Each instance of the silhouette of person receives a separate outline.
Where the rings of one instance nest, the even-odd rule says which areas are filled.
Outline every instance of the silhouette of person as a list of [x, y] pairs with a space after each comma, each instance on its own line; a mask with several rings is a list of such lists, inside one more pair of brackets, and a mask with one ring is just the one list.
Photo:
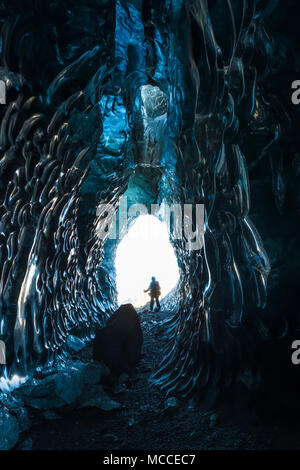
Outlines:
[[150, 298], [151, 298], [150, 303], [150, 308], [151, 312], [153, 310], [154, 300], [156, 301], [156, 311], [159, 311], [160, 309], [159, 297], [161, 293], [161, 289], [159, 283], [155, 278], [154, 275], [151, 279], [150, 285], [149, 285], [148, 289], [144, 290], [144, 292], [149, 292]]

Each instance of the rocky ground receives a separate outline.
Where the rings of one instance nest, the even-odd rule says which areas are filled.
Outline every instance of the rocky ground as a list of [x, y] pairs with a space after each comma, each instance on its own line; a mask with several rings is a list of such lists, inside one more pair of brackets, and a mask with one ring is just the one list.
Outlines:
[[[106, 386], [105, 391], [118, 407], [109, 406], [107, 411], [94, 406], [89, 406], [82, 409], [75, 409], [71, 405], [53, 410], [42, 411], [29, 407], [30, 429], [22, 433], [16, 448], [23, 449], [104, 449], [108, 450], [125, 449], [169, 450], [234, 449], [300, 449], [300, 432], [287, 424], [278, 425], [275, 419], [266, 423], [259, 417], [241, 410], [215, 409], [211, 406], [199, 408], [188, 403], [181, 403], [173, 399], [166, 400], [163, 394], [149, 385], [149, 377], [158, 367], [166, 345], [166, 340], [164, 323], [169, 316], [168, 312], [151, 313], [145, 310], [139, 312], [144, 335], [143, 356], [135, 377], [130, 381], [120, 386]], [[88, 360], [91, 352], [89, 347], [79, 354], [82, 360]]]

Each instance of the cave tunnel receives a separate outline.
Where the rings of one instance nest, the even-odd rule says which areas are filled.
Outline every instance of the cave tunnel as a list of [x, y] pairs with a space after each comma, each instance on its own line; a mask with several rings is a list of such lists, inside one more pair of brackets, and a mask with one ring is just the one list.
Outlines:
[[[276, 370], [282, 365], [288, 387], [296, 387], [299, 372], [289, 367], [290, 344], [299, 330], [299, 309], [295, 308], [299, 279], [299, 137], [296, 127], [298, 108], [292, 106], [286, 92], [286, 80], [294, 78], [297, 48], [289, 56], [289, 45], [296, 33], [294, 27], [277, 30], [284, 9], [277, 2], [251, 0], [237, 1], [176, 0], [155, 2], [142, 0], [39, 2], [3, 2], [0, 79], [6, 83], [6, 105], [1, 105], [0, 156], [0, 339], [5, 346], [5, 363], [0, 365], [0, 389], [9, 391], [37, 373], [67, 361], [66, 345], [72, 335], [91, 343], [97, 328], [103, 327], [120, 304], [131, 302], [137, 308], [147, 304], [146, 289], [153, 274], [160, 281], [169, 306], [170, 317], [164, 328], [169, 341], [151, 380], [167, 396], [203, 398], [207, 392], [222, 398], [238, 383], [251, 390], [256, 387], [265, 396], [279, 385]], [[146, 225], [146, 219], [163, 228], [157, 241], [134, 239], [134, 231]], [[191, 212], [171, 221], [172, 231], [167, 230], [162, 207], [191, 207]], [[190, 221], [193, 238], [200, 236], [192, 220], [198, 206], [204, 208], [200, 245], [184, 231]], [[128, 208], [139, 205], [128, 217], [128, 234], [123, 231], [120, 215], [124, 199]]]

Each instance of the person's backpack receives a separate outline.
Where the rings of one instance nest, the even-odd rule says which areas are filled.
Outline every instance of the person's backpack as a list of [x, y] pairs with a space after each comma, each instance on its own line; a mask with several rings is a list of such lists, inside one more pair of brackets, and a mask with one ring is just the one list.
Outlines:
[[153, 293], [158, 296], [162, 293], [161, 292], [160, 286], [158, 282], [159, 281], [155, 281], [154, 285], [153, 286]]

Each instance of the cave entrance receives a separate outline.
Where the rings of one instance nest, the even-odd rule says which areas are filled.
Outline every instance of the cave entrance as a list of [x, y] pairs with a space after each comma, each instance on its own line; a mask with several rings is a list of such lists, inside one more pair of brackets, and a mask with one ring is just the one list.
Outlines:
[[140, 215], [133, 223], [124, 237], [119, 244], [116, 253], [115, 263], [116, 273], [116, 284], [118, 295], [118, 304], [131, 303], [137, 308], [145, 305], [149, 300], [149, 295], [143, 291], [148, 288], [152, 275], [159, 281], [161, 288], [161, 300], [175, 287], [179, 280], [179, 270], [174, 250], [170, 242], [167, 224], [161, 221], [156, 217], [152, 215]]

